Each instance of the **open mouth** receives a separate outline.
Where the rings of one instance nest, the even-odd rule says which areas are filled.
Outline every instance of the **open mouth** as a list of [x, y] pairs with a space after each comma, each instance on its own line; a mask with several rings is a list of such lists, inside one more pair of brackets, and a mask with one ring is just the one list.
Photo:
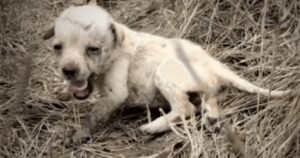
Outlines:
[[69, 83], [69, 91], [72, 92], [74, 97], [79, 100], [83, 100], [88, 98], [92, 92], [93, 90], [92, 78], [94, 77], [90, 76], [88, 79], [84, 80], [71, 80]]

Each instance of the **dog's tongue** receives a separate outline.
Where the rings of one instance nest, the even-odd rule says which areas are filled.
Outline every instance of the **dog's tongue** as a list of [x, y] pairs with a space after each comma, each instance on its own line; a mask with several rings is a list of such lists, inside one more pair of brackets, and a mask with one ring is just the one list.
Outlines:
[[89, 95], [89, 91], [87, 81], [85, 80], [79, 80], [77, 81], [71, 81], [69, 85], [69, 88], [71, 92], [73, 92], [75, 97], [78, 98], [84, 98]]
[[74, 96], [79, 99], [83, 98], [87, 98], [85, 97], [89, 95], [89, 89], [87, 88], [81, 91], [78, 91], [74, 92]]

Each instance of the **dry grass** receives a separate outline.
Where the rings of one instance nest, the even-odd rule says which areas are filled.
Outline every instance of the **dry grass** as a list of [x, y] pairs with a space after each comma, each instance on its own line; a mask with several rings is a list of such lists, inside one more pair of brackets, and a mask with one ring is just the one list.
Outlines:
[[[243, 150], [245, 157], [300, 157], [300, 139], [299, 131], [300, 109], [298, 96], [279, 99], [275, 99], [252, 95], [233, 89], [227, 90], [221, 103], [224, 114], [223, 122], [231, 127], [223, 133], [210, 133], [200, 128], [201, 122], [200, 115], [188, 120], [174, 131], [160, 136], [150, 136], [139, 133], [136, 128], [147, 121], [147, 116], [145, 111], [121, 115], [111, 121], [108, 126], [98, 131], [97, 137], [82, 145], [75, 148], [65, 148], [62, 142], [66, 133], [79, 124], [81, 118], [90, 108], [97, 96], [87, 101], [79, 103], [75, 101], [63, 102], [56, 99], [56, 94], [62, 90], [62, 84], [55, 74], [53, 66], [53, 60], [49, 44], [41, 40], [42, 34], [49, 26], [53, 20], [65, 7], [69, 6], [71, 2], [64, 0], [26, 0], [1, 0], [0, 5], [0, 40], [0, 137], [0, 157], [145, 157], [239, 157], [239, 151]], [[110, 11], [116, 19], [136, 29], [170, 37], [182, 37], [190, 39], [204, 46], [208, 51], [241, 75], [258, 85], [273, 89], [299, 89], [299, 67], [300, 59], [298, 51], [300, 47], [299, 43], [300, 23], [300, 2], [296, 0], [189, 0], [156, 0], [152, 1], [134, 0], [101, 0], [102, 5]], [[30, 71], [29, 65], [33, 65], [27, 91], [23, 88], [27, 85], [26, 76]], [[32, 57], [32, 62], [28, 65], [28, 57]]]

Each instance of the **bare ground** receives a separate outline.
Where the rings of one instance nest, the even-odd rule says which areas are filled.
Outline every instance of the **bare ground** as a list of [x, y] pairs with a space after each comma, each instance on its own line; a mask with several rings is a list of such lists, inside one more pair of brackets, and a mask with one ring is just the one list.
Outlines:
[[[65, 0], [1, 0], [0, 31], [1, 35], [0, 46], [0, 144], [0, 157], [124, 157], [226, 157], [291, 157], [300, 157], [300, 137], [299, 132], [300, 108], [298, 95], [279, 99], [274, 99], [246, 93], [233, 89], [225, 90], [224, 98], [220, 103], [225, 117], [220, 121], [226, 125], [220, 133], [213, 133], [201, 128], [201, 115], [186, 121], [176, 131], [154, 136], [147, 135], [139, 132], [136, 128], [147, 121], [147, 110], [137, 110], [131, 109], [120, 112], [86, 144], [71, 148], [64, 148], [63, 140], [69, 131], [80, 123], [80, 119], [91, 107], [95, 103], [96, 96], [85, 102], [80, 102], [73, 100], [66, 102], [60, 101], [57, 97], [62, 90], [62, 83], [55, 73], [53, 65], [53, 55], [48, 41], [42, 41], [42, 35], [45, 30], [50, 27], [56, 16], [73, 2]], [[98, 2], [111, 12], [117, 20], [124, 23], [137, 30], [145, 31], [169, 37], [180, 37], [187, 38], [202, 45], [208, 51], [241, 75], [258, 85], [272, 89], [288, 89], [299, 90], [299, 64], [300, 2], [296, 0], [267, 0], [263, 1], [257, 0], [155, 0], [151, 1], [135, 0], [103, 0]], [[27, 83], [28, 75], [30, 79]]]

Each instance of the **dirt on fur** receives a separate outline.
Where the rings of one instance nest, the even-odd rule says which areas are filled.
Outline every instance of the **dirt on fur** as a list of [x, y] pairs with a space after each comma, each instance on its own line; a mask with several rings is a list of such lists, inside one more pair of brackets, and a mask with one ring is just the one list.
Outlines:
[[[56, 75], [50, 41], [42, 41], [43, 33], [49, 28], [61, 11], [73, 4], [79, 4], [81, 0], [0, 0], [0, 6], [0, 139], [0, 157], [6, 158], [61, 157], [84, 157], [129, 158], [140, 157], [153, 158], [180, 157], [203, 158], [218, 157], [267, 157], [289, 158], [300, 157], [300, 110], [298, 90], [300, 86], [300, 56], [299, 52], [300, 28], [300, 2], [296, 0], [158, 0], [147, 1], [141, 0], [98, 0], [99, 4], [108, 10], [116, 20], [134, 29], [168, 37], [177, 37], [186, 38], [201, 45], [211, 54], [226, 64], [240, 75], [260, 86], [272, 89], [291, 89], [296, 91], [296, 95], [278, 99], [270, 98], [244, 92], [234, 89], [224, 89], [220, 103], [224, 117], [219, 121], [223, 128], [218, 133], [201, 127], [202, 119], [200, 114], [185, 121], [173, 131], [157, 135], [148, 135], [137, 130], [140, 125], [148, 121], [146, 105], [130, 109], [124, 108], [114, 114], [111, 120], [96, 133], [93, 138], [86, 143], [75, 147], [66, 148], [63, 141], [72, 130], [79, 125], [82, 118], [92, 107], [101, 94], [96, 94], [86, 101], [78, 101], [63, 93], [63, 81]], [[161, 114], [158, 109], [151, 109], [152, 119]], [[167, 104], [162, 98], [158, 97], [152, 104]]]

